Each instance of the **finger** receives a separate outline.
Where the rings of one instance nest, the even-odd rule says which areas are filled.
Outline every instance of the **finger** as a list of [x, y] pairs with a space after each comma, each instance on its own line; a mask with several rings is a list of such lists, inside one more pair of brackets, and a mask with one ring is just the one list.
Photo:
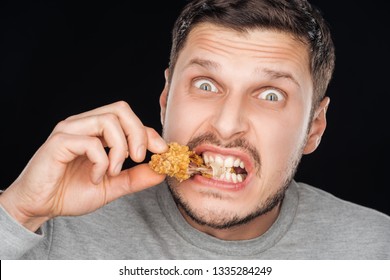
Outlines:
[[128, 103], [123, 101], [119, 101], [114, 103], [97, 108], [80, 114], [69, 117], [66, 121], [78, 120], [98, 115], [107, 114], [114, 114], [118, 118], [121, 127], [126, 137], [127, 141], [129, 155], [133, 161], [140, 162], [144, 160], [148, 143], [144, 125], [131, 109]]
[[[118, 101], [92, 110], [68, 117], [66, 120], [72, 121], [73, 120], [78, 120], [89, 117], [98, 116], [96, 115], [114, 114], [118, 119], [126, 136], [132, 134], [132, 130], [138, 128], [143, 130], [144, 126], [137, 116], [132, 110], [128, 103], [122, 101]], [[137, 135], [136, 131], [133, 133]]]
[[148, 147], [147, 145], [148, 150], [154, 153], [162, 153], [167, 151], [168, 150], [168, 146], [164, 139], [152, 128], [148, 127], [146, 127], [146, 130], [148, 142]]
[[[100, 183], [103, 177], [106, 173], [109, 165], [109, 161], [107, 155], [101, 142], [98, 138], [94, 137], [77, 135], [73, 135], [61, 133], [56, 133], [51, 136], [42, 148], [43, 149], [47, 150], [47, 153], [38, 153], [38, 161], [42, 160], [42, 157], [48, 154], [52, 156], [54, 164], [46, 165], [50, 170], [50, 174], [55, 176], [56, 169], [54, 168], [56, 164], [60, 165], [64, 170], [67, 166], [67, 164], [81, 156], [86, 156], [91, 163], [92, 166], [90, 176], [92, 182], [96, 184]], [[59, 168], [59, 169], [61, 173], [61, 168]], [[57, 175], [61, 177], [61, 174]]]
[[135, 152], [137, 154], [131, 154], [130, 150], [130, 155], [133, 160], [137, 162], [141, 162], [145, 159], [146, 153], [146, 149], [154, 153], [160, 153], [164, 152], [168, 150], [168, 146], [164, 139], [152, 128], [144, 126], [143, 133], [137, 134], [138, 135], [132, 134], [128, 136], [129, 146], [130, 148], [131, 143], [137, 142], [140, 143]]
[[126, 170], [124, 170], [117, 176], [108, 178], [107, 196], [108, 202], [110, 202], [124, 195], [134, 193], [156, 185], [160, 183], [165, 179], [165, 175], [162, 175], [155, 172], [146, 164], [141, 164]]
[[119, 102], [114, 102], [110, 104], [105, 105], [91, 110], [74, 115], [67, 118], [68, 120], [72, 120], [79, 119], [91, 116], [103, 114], [107, 113], [111, 113], [118, 112], [122, 110], [131, 110], [131, 109], [127, 102], [123, 101], [117, 101]]
[[[145, 159], [146, 149], [147, 149], [155, 153], [161, 153], [166, 151], [169, 148], [163, 138], [152, 128], [145, 126], [132, 110], [128, 103], [120, 101], [68, 118], [71, 120], [84, 118], [98, 114], [112, 114], [116, 115], [126, 136], [128, 148], [125, 157], [130, 156], [131, 159], [136, 162], [141, 162]], [[120, 149], [121, 155], [123, 156], [123, 149]]]
[[110, 162], [109, 173], [112, 175], [116, 175], [120, 172], [124, 161], [128, 154], [128, 145], [127, 140], [118, 118], [115, 114], [109, 113], [105, 113], [103, 114], [90, 116], [86, 116], [82, 118], [75, 118], [67, 119], [59, 123], [54, 129], [53, 133], [58, 133], [58, 132], [70, 134], [81, 135], [95, 136], [101, 139], [103, 146], [109, 148], [109, 158]]

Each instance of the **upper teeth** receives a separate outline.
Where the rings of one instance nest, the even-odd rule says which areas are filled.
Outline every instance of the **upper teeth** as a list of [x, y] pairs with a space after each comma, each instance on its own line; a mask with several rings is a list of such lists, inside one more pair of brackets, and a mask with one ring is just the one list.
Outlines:
[[231, 156], [224, 158], [223, 157], [218, 155], [214, 156], [213, 155], [203, 154], [203, 158], [204, 162], [206, 165], [210, 165], [213, 163], [217, 164], [219, 167], [224, 168], [239, 167], [243, 169], [245, 168], [244, 162], [242, 161], [238, 158]]
[[216, 179], [237, 183], [238, 182], [242, 182], [245, 178], [245, 174], [236, 174], [233, 167], [239, 167], [243, 169], [245, 168], [244, 162], [238, 158], [233, 156], [223, 157], [219, 155], [214, 155], [203, 153], [203, 159], [205, 164], [212, 167], [213, 171], [213, 177]]

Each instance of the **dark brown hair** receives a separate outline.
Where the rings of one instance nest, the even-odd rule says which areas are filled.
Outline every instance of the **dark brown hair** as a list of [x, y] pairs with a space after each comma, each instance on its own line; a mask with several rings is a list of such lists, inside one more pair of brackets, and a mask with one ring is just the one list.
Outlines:
[[317, 106], [324, 96], [333, 73], [335, 61], [335, 51], [329, 28], [320, 11], [305, 0], [199, 0], [189, 1], [184, 8], [175, 23], [172, 32], [172, 45], [170, 57], [170, 75], [172, 75], [179, 53], [184, 46], [189, 33], [197, 24], [206, 22], [226, 27], [240, 32], [244, 32], [256, 28], [276, 30], [289, 33], [308, 46], [310, 62], [310, 69], [313, 82], [314, 93], [313, 96], [313, 109]]

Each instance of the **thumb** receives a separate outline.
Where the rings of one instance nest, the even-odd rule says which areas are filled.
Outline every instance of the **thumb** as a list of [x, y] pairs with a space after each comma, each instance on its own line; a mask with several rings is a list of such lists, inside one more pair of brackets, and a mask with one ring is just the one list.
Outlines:
[[165, 179], [165, 175], [159, 174], [152, 170], [147, 163], [144, 163], [128, 169], [124, 170], [117, 176], [109, 177], [109, 181], [107, 187], [107, 202], [110, 202], [124, 195], [125, 195], [137, 192], [156, 185], [160, 183]]

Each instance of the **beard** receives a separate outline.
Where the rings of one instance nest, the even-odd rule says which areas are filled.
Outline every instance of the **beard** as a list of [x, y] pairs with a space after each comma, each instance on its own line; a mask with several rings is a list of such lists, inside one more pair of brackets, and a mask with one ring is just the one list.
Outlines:
[[[284, 173], [285, 177], [277, 187], [272, 187], [276, 190], [246, 214], [238, 215], [237, 213], [224, 210], [220, 210], [211, 212], [196, 209], [196, 207], [192, 206], [188, 202], [180, 193], [179, 183], [176, 179], [169, 177], [165, 179], [175, 202], [185, 213], [189, 217], [195, 222], [200, 225], [216, 229], [228, 229], [248, 223], [256, 218], [261, 216], [269, 212], [282, 203], [289, 185], [293, 179], [302, 156], [302, 151], [304, 144], [294, 156], [290, 162], [288, 167]], [[256, 176], [260, 177], [261, 171], [261, 159], [260, 154], [255, 147], [243, 138], [238, 139], [227, 144], [222, 144], [214, 134], [210, 133], [206, 133], [191, 140], [187, 145], [192, 149], [198, 145], [206, 143], [228, 148], [237, 148], [249, 154], [253, 159]], [[215, 199], [225, 199], [221, 194], [208, 192], [204, 194], [212, 197]]]
[[[250, 222], [256, 218], [261, 216], [267, 213], [273, 209], [277, 206], [282, 204], [281, 203], [285, 197], [285, 193], [291, 181], [280, 187], [278, 191], [267, 199], [264, 203], [257, 206], [253, 211], [246, 215], [242, 216], [233, 213], [221, 211], [212, 215], [208, 214], [203, 215], [193, 207], [187, 203], [185, 199], [181, 196], [176, 187], [173, 187], [172, 182], [174, 179], [167, 178], [166, 180], [173, 198], [178, 207], [182, 209], [188, 217], [199, 225], [209, 227], [215, 229], [228, 229], [243, 225]], [[212, 196], [219, 198], [218, 194], [209, 194]]]

